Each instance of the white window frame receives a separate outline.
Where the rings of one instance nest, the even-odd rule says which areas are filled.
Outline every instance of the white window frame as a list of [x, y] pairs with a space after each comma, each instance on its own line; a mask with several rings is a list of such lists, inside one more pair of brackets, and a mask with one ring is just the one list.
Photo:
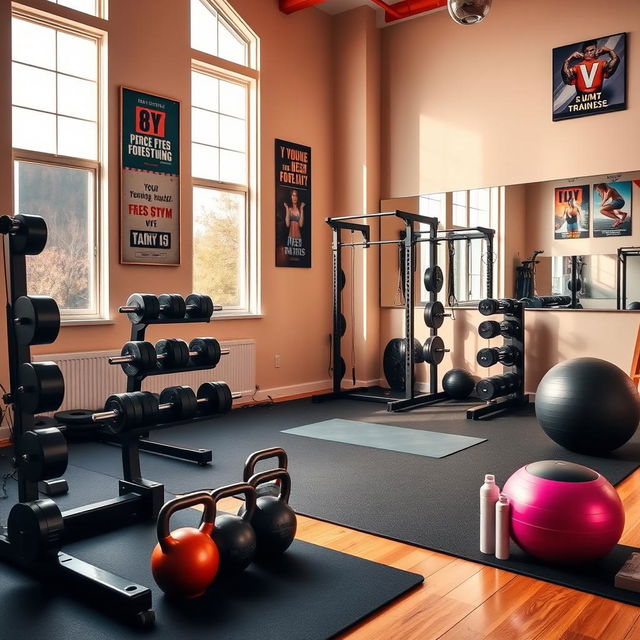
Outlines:
[[259, 132], [259, 87], [260, 83], [259, 62], [259, 40], [257, 36], [242, 19], [238, 13], [223, 0], [206, 0], [233, 29], [236, 34], [248, 45], [247, 55], [248, 65], [244, 66], [195, 49], [191, 49], [192, 57], [191, 71], [206, 74], [221, 80], [244, 84], [247, 88], [246, 120], [247, 128], [247, 184], [242, 185], [192, 176], [192, 190], [197, 187], [245, 194], [246, 253], [245, 276], [246, 306], [242, 308], [228, 308], [216, 313], [216, 318], [232, 318], [261, 317], [261, 299], [260, 264], [261, 260], [259, 187], [260, 181], [258, 160], [260, 155]]
[[[32, 12], [25, 5], [13, 3], [12, 8], [12, 17], [25, 20], [74, 35], [94, 39], [97, 46], [97, 160], [91, 160], [12, 147], [12, 167], [14, 184], [17, 182], [15, 167], [17, 162], [26, 162], [75, 169], [92, 171], [94, 175], [93, 198], [94, 209], [92, 218], [89, 222], [93, 229], [93, 276], [90, 283], [94, 288], [95, 303], [94, 308], [86, 311], [61, 309], [61, 324], [77, 324], [109, 321], [107, 222], [108, 216], [102, 213], [108, 211], [106, 182], [107, 150], [105, 128], [107, 110], [105, 84], [106, 86], [106, 32], [85, 24], [75, 23], [71, 24], [52, 13], [46, 14]], [[51, 2], [53, 11], [60, 9], [61, 14], [71, 9]], [[98, 10], [103, 14], [106, 9], [106, 2], [100, 1]], [[86, 14], [89, 20], [96, 17], [90, 14]], [[82, 12], [75, 11], [76, 15], [86, 15]]]

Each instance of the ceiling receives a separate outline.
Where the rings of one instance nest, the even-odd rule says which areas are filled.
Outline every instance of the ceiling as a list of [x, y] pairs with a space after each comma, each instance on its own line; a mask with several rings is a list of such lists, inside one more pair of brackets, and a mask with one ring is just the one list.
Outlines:
[[381, 12], [382, 14], [383, 10], [367, 0], [324, 0], [326, 1], [316, 7], [322, 11], [334, 15], [345, 12], [360, 6], [369, 6]]

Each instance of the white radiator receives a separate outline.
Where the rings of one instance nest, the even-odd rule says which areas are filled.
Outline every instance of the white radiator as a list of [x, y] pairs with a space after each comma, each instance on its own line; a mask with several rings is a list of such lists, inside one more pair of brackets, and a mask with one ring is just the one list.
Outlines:
[[[108, 365], [107, 357], [120, 355], [120, 351], [98, 351], [94, 352], [42, 355], [33, 357], [33, 361], [55, 361], [63, 373], [65, 381], [65, 399], [59, 410], [80, 409], [100, 409], [109, 395], [126, 391], [127, 378], [120, 365]], [[225, 381], [230, 387], [232, 392], [238, 392], [250, 396], [254, 394], [256, 374], [255, 341], [251, 340], [221, 341], [221, 347], [230, 349], [230, 353], [222, 357], [215, 369], [149, 376], [142, 383], [142, 389], [159, 393], [165, 387], [176, 385], [188, 385], [196, 391], [199, 385], [208, 381]]]

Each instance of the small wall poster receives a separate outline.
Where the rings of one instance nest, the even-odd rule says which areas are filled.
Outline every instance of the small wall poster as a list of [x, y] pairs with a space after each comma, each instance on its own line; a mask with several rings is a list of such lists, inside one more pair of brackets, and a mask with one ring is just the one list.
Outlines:
[[275, 139], [275, 146], [276, 210], [275, 215], [276, 231], [276, 267], [311, 267], [311, 147]]
[[626, 33], [619, 33], [613, 35], [587, 40], [553, 49], [553, 120], [556, 121], [626, 109]]
[[131, 264], [180, 265], [180, 166], [179, 149], [180, 127], [180, 105], [178, 101], [122, 87], [121, 92], [121, 262]]
[[585, 238], [589, 236], [590, 198], [589, 200], [590, 189], [589, 185], [561, 187], [555, 188], [555, 204], [554, 235], [555, 239], [566, 239]]
[[610, 183], [600, 183], [593, 185], [594, 213], [594, 237], [630, 236], [632, 232], [631, 225], [632, 199], [632, 181]]

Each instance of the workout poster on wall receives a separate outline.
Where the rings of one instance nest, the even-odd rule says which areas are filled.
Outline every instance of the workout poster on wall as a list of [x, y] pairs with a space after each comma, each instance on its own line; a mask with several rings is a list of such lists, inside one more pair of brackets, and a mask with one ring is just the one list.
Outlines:
[[572, 239], [589, 237], [590, 197], [590, 185], [577, 186], [559, 187], [555, 189], [554, 212], [554, 239]]
[[276, 267], [311, 267], [311, 147], [275, 139], [276, 209]]
[[180, 170], [179, 153], [180, 105], [178, 101], [122, 87], [121, 95], [121, 262], [127, 264], [180, 265]]
[[610, 183], [598, 183], [593, 185], [594, 215], [594, 237], [630, 236], [632, 232], [631, 226], [632, 200], [632, 181]]
[[612, 35], [591, 39], [553, 49], [553, 120], [556, 121], [626, 109], [626, 33], [619, 33]]

